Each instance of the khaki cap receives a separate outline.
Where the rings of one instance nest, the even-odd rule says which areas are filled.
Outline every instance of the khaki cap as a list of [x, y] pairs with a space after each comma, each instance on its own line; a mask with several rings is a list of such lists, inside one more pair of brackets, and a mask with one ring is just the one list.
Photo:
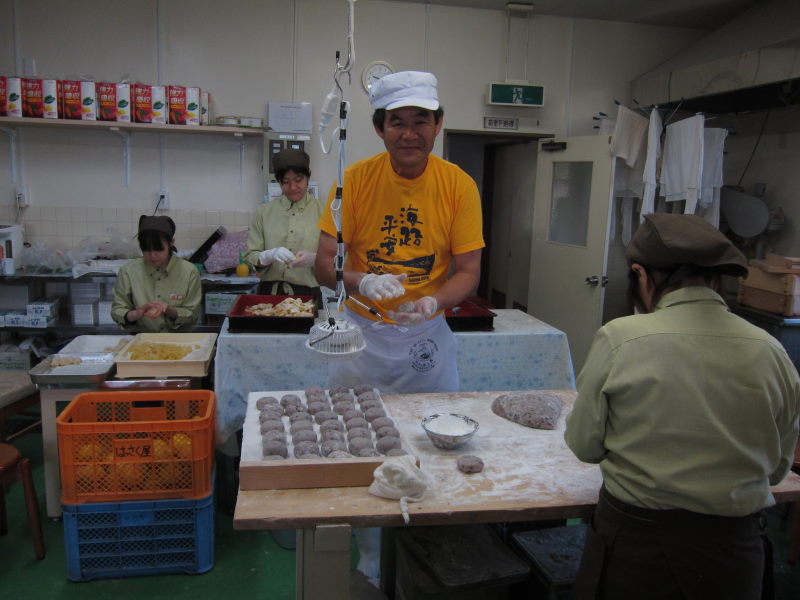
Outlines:
[[139, 219], [138, 232], [140, 233], [146, 230], [152, 230], [166, 233], [171, 240], [174, 236], [176, 228], [174, 221], [170, 217], [164, 216], [153, 216], [141, 215]]

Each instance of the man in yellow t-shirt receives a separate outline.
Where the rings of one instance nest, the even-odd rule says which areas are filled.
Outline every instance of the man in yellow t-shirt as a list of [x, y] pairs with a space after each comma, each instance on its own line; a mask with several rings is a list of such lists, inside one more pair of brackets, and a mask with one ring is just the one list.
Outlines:
[[[430, 154], [443, 124], [443, 110], [438, 102], [437, 79], [430, 73], [408, 71], [385, 76], [373, 84], [370, 93], [375, 131], [384, 143], [387, 151], [356, 163], [345, 171], [341, 211], [342, 234], [348, 256], [343, 273], [346, 292], [378, 311], [387, 321], [379, 324], [369, 312], [350, 302], [345, 318], [362, 326], [368, 347], [355, 361], [333, 361], [329, 368], [329, 385], [353, 386], [359, 383], [371, 383], [383, 391], [399, 393], [458, 391], [455, 339], [442, 313], [473, 293], [479, 281], [481, 250], [484, 246], [480, 200], [475, 182], [457, 166]], [[336, 226], [329, 208], [335, 193], [335, 185], [319, 224], [321, 233], [314, 273], [321, 284], [335, 289]]]

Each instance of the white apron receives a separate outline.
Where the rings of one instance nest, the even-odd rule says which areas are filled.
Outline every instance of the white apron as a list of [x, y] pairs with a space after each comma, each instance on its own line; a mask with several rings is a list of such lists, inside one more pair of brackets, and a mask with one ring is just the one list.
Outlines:
[[442, 314], [417, 327], [406, 327], [374, 321], [362, 317], [345, 307], [344, 318], [349, 321], [362, 327], [367, 346], [360, 356], [353, 360], [331, 360], [328, 369], [328, 387], [342, 386], [351, 388], [361, 383], [371, 384], [384, 393], [412, 393], [459, 392], [459, 379], [457, 367], [457, 341]]

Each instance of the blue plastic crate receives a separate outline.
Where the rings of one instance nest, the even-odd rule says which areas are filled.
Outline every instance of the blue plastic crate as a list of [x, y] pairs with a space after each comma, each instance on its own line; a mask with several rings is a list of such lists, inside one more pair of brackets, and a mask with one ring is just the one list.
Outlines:
[[205, 498], [196, 500], [172, 500], [134, 501], [114, 503], [91, 503], [76, 505], [62, 505], [68, 576], [71, 581], [86, 581], [94, 579], [181, 573], [197, 574], [207, 572], [214, 566], [214, 510], [213, 493]]

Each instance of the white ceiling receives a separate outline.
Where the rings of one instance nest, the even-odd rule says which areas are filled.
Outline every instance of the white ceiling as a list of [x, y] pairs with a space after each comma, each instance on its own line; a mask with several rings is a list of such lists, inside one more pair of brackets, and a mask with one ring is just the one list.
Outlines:
[[[533, 4], [532, 16], [546, 15], [618, 21], [709, 30], [715, 30], [762, 0], [537, 0], [531, 1], [521, 0], [512, 4]], [[403, 0], [409, 2], [501, 10], [505, 11], [508, 2], [504, 0]]]

